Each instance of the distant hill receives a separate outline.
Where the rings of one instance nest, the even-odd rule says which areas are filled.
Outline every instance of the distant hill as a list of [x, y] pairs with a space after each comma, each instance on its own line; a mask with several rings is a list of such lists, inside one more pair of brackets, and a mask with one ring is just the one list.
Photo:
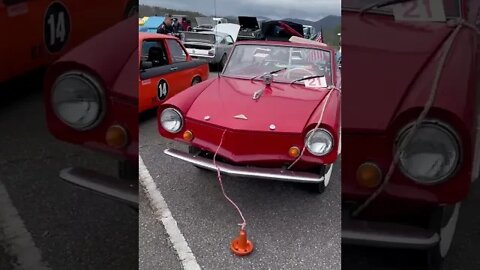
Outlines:
[[192, 26], [196, 26], [195, 16], [196, 17], [201, 17], [206, 16], [198, 12], [187, 11], [170, 9], [154, 6], [156, 7], [145, 5], [140, 5], [139, 8], [139, 17], [143, 17], [148, 16], [146, 17], [155, 16], [164, 16], [165, 14], [180, 15], [184, 15], [189, 19], [192, 21]]

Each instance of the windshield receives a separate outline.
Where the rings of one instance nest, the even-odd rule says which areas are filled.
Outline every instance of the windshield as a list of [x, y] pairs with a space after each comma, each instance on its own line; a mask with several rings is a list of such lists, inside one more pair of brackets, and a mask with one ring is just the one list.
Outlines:
[[[372, 4], [380, 2], [379, 0], [342, 0], [342, 10], [352, 10], [359, 11], [363, 8]], [[445, 15], [448, 17], [461, 17], [461, 0], [442, 0], [445, 11]], [[393, 15], [393, 9], [394, 5], [389, 5], [384, 7], [378, 8], [374, 8], [368, 11], [368, 13], [376, 13], [388, 15]]]
[[208, 34], [192, 32], [184, 32], [184, 42], [198, 42], [214, 44], [216, 40], [217, 43], [221, 41], [222, 39], [220, 36], [212, 34]]
[[[317, 77], [311, 79], [316, 81], [322, 88], [332, 84], [332, 64], [330, 52], [322, 49], [285, 46], [261, 45], [237, 45], [233, 51], [230, 59], [225, 68], [223, 75], [230, 77], [244, 78], [261, 80], [261, 75], [275, 71], [282, 70], [273, 74], [273, 81], [280, 83], [290, 83], [296, 80], [308, 77]], [[305, 84], [311, 80], [303, 80], [294, 83]]]

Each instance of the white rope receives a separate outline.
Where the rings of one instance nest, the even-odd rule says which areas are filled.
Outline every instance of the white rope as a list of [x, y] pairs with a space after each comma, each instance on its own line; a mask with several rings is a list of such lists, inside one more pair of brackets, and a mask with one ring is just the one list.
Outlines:
[[416, 132], [430, 110], [435, 100], [441, 75], [445, 67], [446, 59], [449, 54], [456, 37], [463, 26], [474, 30], [478, 35], [480, 32], [474, 26], [466, 22], [462, 19], [454, 21], [453, 24], [448, 25], [456, 28], [451, 32], [449, 36], [444, 42], [440, 58], [437, 69], [435, 73], [433, 82], [429, 97], [422, 111], [416, 120], [413, 127], [408, 133], [399, 148], [398, 148], [390, 165], [384, 180], [377, 190], [368, 197], [366, 201], [362, 204], [353, 212], [353, 216], [358, 216], [365, 208], [369, 206], [372, 201], [383, 191], [389, 182], [397, 165], [401, 155], [413, 136]]
[[225, 129], [222, 135], [220, 143], [217, 148], [213, 158], [213, 162], [216, 168], [217, 172], [217, 178], [219, 182], [222, 192], [225, 198], [235, 207], [243, 221], [243, 223], [237, 225], [241, 226], [241, 229], [244, 230], [246, 226], [246, 221], [241, 210], [240, 209], [234, 201], [228, 197], [224, 189], [223, 182], [221, 175], [221, 173], [219, 167], [217, 166], [216, 159], [217, 154], [220, 148], [223, 143], [224, 137], [226, 133], [227, 130]]
[[[328, 87], [328, 91], [329, 91], [325, 99], [325, 101], [321, 111], [319, 119], [314, 129], [312, 130], [314, 130], [318, 129], [321, 124], [323, 120], [324, 113], [327, 105], [330, 99], [331, 93], [334, 91], [332, 90], [336, 90], [341, 91], [338, 88], [332, 85]], [[288, 170], [290, 170], [303, 156], [308, 144], [309, 144], [312, 137], [313, 137], [314, 133], [312, 132], [308, 138], [300, 154], [295, 160], [292, 164], [291, 163], [287, 169]]]

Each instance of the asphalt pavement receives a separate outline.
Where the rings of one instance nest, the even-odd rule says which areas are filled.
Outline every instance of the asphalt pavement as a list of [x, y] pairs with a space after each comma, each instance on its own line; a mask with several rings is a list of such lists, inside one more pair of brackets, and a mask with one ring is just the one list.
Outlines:
[[[165, 155], [162, 150], [169, 147], [186, 150], [186, 146], [165, 139], [159, 136], [155, 116], [145, 118], [140, 126], [140, 154], [158, 189], [163, 196], [180, 230], [202, 269], [340, 269], [340, 221], [340, 171], [338, 166], [334, 167], [331, 182], [326, 191], [321, 195], [310, 192], [301, 184], [228, 177], [223, 177], [226, 192], [240, 207], [247, 221], [247, 232], [255, 247], [254, 253], [244, 258], [234, 256], [229, 249], [230, 241], [238, 235], [241, 220], [234, 208], [229, 204], [223, 196], [215, 173], [201, 170], [195, 167]], [[156, 220], [148, 202], [145, 198], [141, 200], [140, 223], [140, 269], [176, 269], [182, 265], [172, 254], [177, 255], [173, 249], [160, 221]]]
[[[14, 93], [2, 95], [0, 106], [0, 187], [8, 196], [0, 194], [0, 266], [1, 270], [20, 269], [40, 269], [40, 265], [24, 267], [33, 260], [29, 251], [38, 251], [42, 257], [36, 262], [42, 262], [42, 266], [51, 269], [129, 269], [138, 269], [138, 213], [130, 208], [83, 190], [71, 186], [59, 179], [58, 173], [61, 169], [71, 166], [81, 166], [94, 169], [107, 174], [116, 174], [116, 163], [107, 157], [57, 140], [47, 130], [44, 114], [42, 93], [39, 84], [28, 78], [13, 88], [0, 90]], [[9, 212], [18, 214], [5, 217]], [[22, 245], [28, 246], [28, 250], [22, 249]]]

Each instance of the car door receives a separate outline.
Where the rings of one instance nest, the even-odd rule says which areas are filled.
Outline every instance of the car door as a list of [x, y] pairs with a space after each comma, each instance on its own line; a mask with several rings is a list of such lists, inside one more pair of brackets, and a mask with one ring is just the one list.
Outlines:
[[195, 69], [198, 65], [197, 61], [192, 61], [188, 55], [184, 47], [180, 44], [179, 40], [175, 39], [166, 40], [169, 56], [172, 62], [171, 69], [174, 73], [175, 82], [176, 86], [176, 92], [171, 92], [172, 96], [185, 89], [191, 86], [193, 79], [195, 75]]
[[166, 44], [164, 39], [147, 39], [142, 41], [141, 46], [139, 84], [139, 108], [140, 112], [156, 107], [172, 96], [172, 93], [178, 92], [181, 86], [178, 84], [178, 80], [176, 76], [176, 71], [169, 58]]

